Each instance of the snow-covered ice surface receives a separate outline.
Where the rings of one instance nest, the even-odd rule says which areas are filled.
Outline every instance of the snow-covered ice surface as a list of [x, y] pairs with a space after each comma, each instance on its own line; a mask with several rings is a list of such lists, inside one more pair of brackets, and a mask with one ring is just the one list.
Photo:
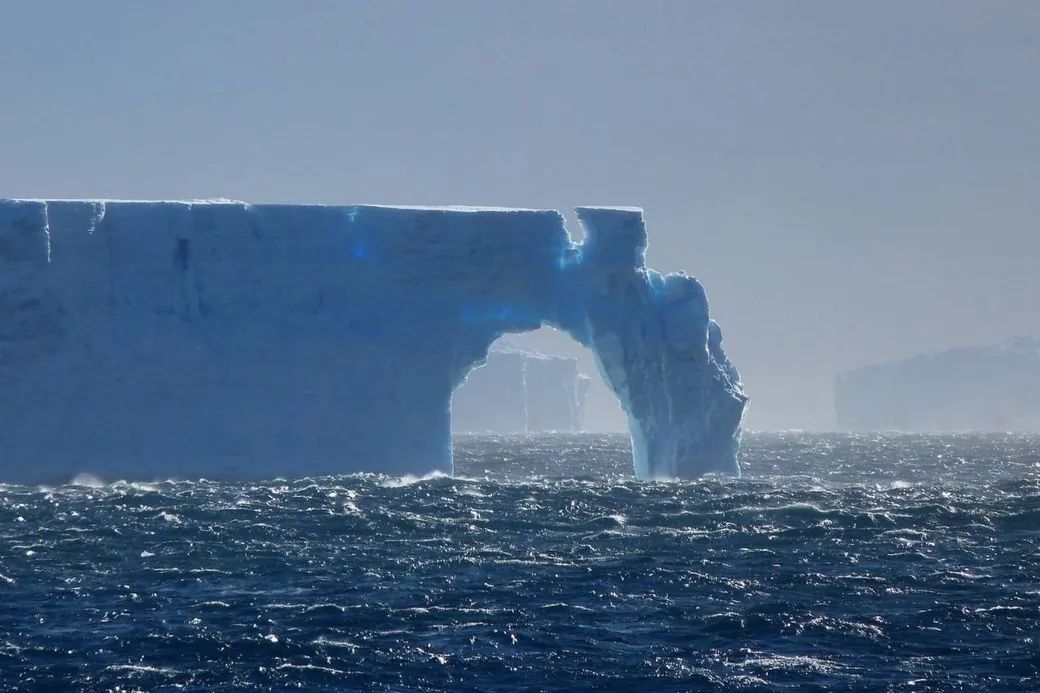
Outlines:
[[640, 478], [689, 477], [711, 472], [737, 474], [740, 424], [746, 401], [737, 372], [726, 357], [701, 284], [684, 274], [662, 275], [643, 266], [647, 238], [641, 210], [634, 208], [578, 208], [586, 241], [573, 242], [558, 211], [487, 208], [265, 205], [226, 201], [163, 202], [3, 200], [0, 211], [0, 479], [10, 482], [54, 482], [88, 472], [103, 478], [262, 478], [372, 471], [398, 475], [452, 471], [451, 394], [499, 336], [552, 325], [589, 347], [630, 420], [635, 474]]

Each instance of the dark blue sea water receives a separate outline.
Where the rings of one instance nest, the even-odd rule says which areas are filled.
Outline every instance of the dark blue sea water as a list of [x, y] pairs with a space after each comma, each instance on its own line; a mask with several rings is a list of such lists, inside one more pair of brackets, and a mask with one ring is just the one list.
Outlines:
[[251, 483], [175, 482], [39, 487], [0, 486], [0, 690], [451, 690], [602, 689], [625, 690], [1040, 690], [1040, 436], [897, 436], [790, 434], [748, 435], [744, 449], [745, 479], [643, 484], [628, 478], [628, 444], [621, 435], [458, 439], [458, 478], [405, 479], [357, 476]]

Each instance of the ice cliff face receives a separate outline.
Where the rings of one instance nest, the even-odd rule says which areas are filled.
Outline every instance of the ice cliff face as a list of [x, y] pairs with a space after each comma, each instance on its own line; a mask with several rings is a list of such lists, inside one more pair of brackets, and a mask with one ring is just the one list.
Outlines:
[[0, 479], [7, 481], [60, 481], [84, 470], [108, 478], [295, 476], [367, 471], [395, 474], [451, 471], [450, 406], [452, 392], [500, 335], [553, 325], [593, 350], [604, 378], [629, 416], [636, 475], [641, 478], [694, 476], [710, 472], [738, 474], [739, 426], [746, 401], [699, 282], [682, 274], [663, 276], [643, 266], [646, 236], [641, 209], [580, 208], [586, 241], [575, 245], [556, 211], [493, 209], [249, 205], [244, 203], [40, 201], [0, 201]]
[[489, 351], [486, 364], [473, 370], [455, 392], [452, 401], [451, 420], [453, 432], [527, 433], [532, 432], [577, 432], [582, 430], [583, 415], [589, 379], [579, 371], [577, 359], [547, 355], [497, 343]]
[[955, 431], [977, 430], [1000, 431], [1040, 431], [1040, 339], [1016, 338], [997, 345], [958, 348], [865, 367], [839, 375], [835, 384], [835, 407], [839, 427], [854, 430]]

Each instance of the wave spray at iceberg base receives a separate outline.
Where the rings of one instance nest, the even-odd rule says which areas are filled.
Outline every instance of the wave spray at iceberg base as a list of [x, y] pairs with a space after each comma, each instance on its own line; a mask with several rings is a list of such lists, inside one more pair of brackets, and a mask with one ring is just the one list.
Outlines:
[[646, 231], [640, 208], [578, 208], [585, 242], [573, 242], [558, 211], [485, 208], [265, 205], [230, 202], [153, 202], [0, 200], [0, 437], [0, 481], [33, 483], [63, 481], [85, 471], [107, 478], [266, 478], [370, 471], [396, 475], [452, 472], [451, 395], [501, 335], [553, 325], [593, 351], [602, 376], [627, 412], [633, 444], [634, 472], [638, 478], [692, 477], [708, 473], [737, 474], [740, 426], [746, 402], [738, 373], [726, 356], [702, 286], [686, 274], [662, 275], [645, 267]]

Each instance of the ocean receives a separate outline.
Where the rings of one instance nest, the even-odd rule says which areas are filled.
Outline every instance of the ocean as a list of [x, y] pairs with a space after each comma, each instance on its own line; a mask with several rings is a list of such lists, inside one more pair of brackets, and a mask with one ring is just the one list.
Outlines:
[[209, 481], [83, 482], [55, 488], [0, 485], [0, 690], [436, 690], [1035, 691], [1040, 690], [1040, 435], [826, 435], [790, 432], [746, 434], [742, 454], [743, 478], [641, 483], [631, 479], [628, 440], [620, 435], [463, 436], [456, 439], [456, 478], [397, 478], [363, 475], [241, 483]]

